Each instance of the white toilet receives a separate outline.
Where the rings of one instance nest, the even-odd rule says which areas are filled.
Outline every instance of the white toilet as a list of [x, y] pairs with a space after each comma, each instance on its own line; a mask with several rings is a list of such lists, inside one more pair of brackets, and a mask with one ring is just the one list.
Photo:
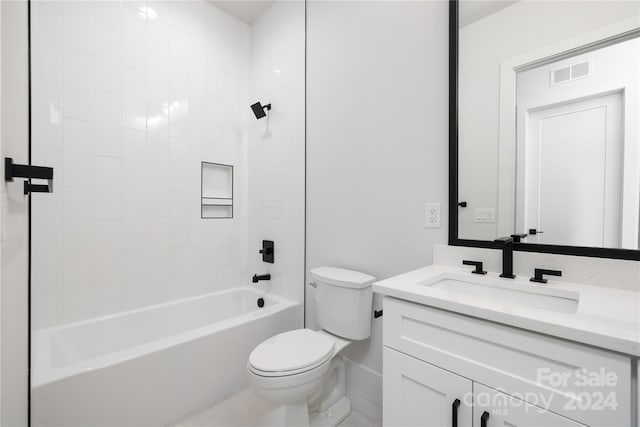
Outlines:
[[322, 330], [299, 329], [283, 333], [270, 338], [258, 345], [250, 355], [247, 368], [250, 382], [256, 394], [272, 404], [272, 408], [266, 415], [262, 425], [283, 426], [336, 426], [349, 415], [351, 408], [346, 395], [345, 365], [339, 353], [353, 341], [369, 339], [371, 329], [372, 307], [372, 284], [376, 278], [363, 273], [332, 267], [319, 267], [311, 270], [312, 286], [316, 287], [314, 297], [317, 319]]

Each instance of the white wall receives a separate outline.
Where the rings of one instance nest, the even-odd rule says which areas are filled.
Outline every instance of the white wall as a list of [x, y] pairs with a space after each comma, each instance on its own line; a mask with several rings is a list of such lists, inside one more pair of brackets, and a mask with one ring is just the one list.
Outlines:
[[[0, 204], [2, 221], [2, 257], [0, 297], [0, 335], [1, 359], [0, 371], [1, 377], [0, 426], [27, 426], [28, 375], [27, 371], [28, 353], [28, 256], [27, 252], [28, 232], [27, 199], [23, 194], [22, 179], [6, 184], [3, 179]], [[1, 144], [2, 155], [13, 158], [16, 162], [24, 164], [28, 161], [28, 111], [27, 2], [1, 2], [2, 79], [1, 118], [2, 123]], [[5, 169], [3, 160], [0, 169]]]
[[[33, 164], [55, 166], [54, 193], [34, 196], [33, 217], [33, 328], [41, 328], [247, 283], [246, 246], [247, 242], [246, 137], [248, 94], [249, 26], [205, 2], [33, 2]], [[200, 161], [235, 165], [234, 219], [200, 219]]]
[[[3, 244], [2, 219], [5, 203], [3, 194], [5, 189], [0, 185], [0, 290], [2, 287], [2, 249]], [[3, 159], [2, 152], [2, 124], [1, 104], [2, 94], [2, 71], [1, 73], [2, 65], [2, 35], [0, 30], [0, 159]], [[2, 419], [2, 367], [2, 340], [0, 334], [0, 423]], [[2, 315], [2, 296], [0, 291], [0, 320]], [[0, 24], [2, 21], [2, 7], [0, 7]], [[4, 173], [1, 165], [0, 167], [0, 172]]]
[[504, 61], [583, 34], [632, 16], [637, 16], [640, 10], [640, 3], [631, 1], [533, 1], [525, 0], [514, 4], [461, 29], [460, 34], [459, 107], [459, 142], [460, 146], [459, 175], [459, 198], [468, 202], [468, 207], [459, 211], [459, 234], [460, 238], [490, 240], [497, 237], [497, 223], [473, 223], [473, 210], [477, 208], [498, 208], [498, 168], [500, 63]]
[[[271, 273], [271, 280], [259, 283], [258, 287], [300, 303], [304, 302], [304, 259], [305, 125], [305, 5], [303, 1], [279, 1], [274, 3], [251, 24], [250, 31], [251, 58], [250, 73], [250, 104], [259, 101], [264, 104], [271, 103], [272, 107], [268, 118], [256, 120], [254, 116], [249, 118], [249, 238], [248, 251], [249, 275]], [[263, 240], [273, 240], [275, 244], [275, 264], [262, 263], [262, 256], [258, 253]], [[299, 325], [302, 326], [302, 309]]]
[[[444, 1], [423, 1], [329, 2], [311, 1], [307, 5], [307, 270], [322, 265], [332, 265], [366, 272], [380, 279], [430, 264], [432, 260], [432, 244], [447, 241], [448, 141], [448, 3]], [[381, 319], [373, 320], [374, 324], [371, 340], [355, 344], [346, 351], [347, 357], [359, 364], [352, 367], [362, 373], [362, 378], [354, 378], [350, 388], [373, 403], [381, 403], [381, 383], [376, 375], [382, 371]], [[424, 229], [424, 202], [441, 202], [441, 229]], [[307, 327], [317, 328], [313, 306], [313, 288], [307, 287]], [[373, 304], [379, 309], [381, 302], [377, 297]]]

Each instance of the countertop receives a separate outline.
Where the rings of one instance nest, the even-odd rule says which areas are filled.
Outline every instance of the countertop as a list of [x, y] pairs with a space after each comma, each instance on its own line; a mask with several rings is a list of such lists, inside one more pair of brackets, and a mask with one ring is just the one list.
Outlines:
[[[489, 272], [486, 276], [473, 275], [470, 269], [439, 265], [432, 265], [374, 283], [373, 288], [374, 292], [384, 295], [524, 329], [634, 356], [640, 357], [640, 292], [566, 282], [556, 282], [550, 279], [546, 285], [531, 284], [528, 277], [519, 276], [515, 279], [503, 279], [496, 273]], [[435, 280], [446, 274], [459, 276], [468, 275], [472, 279], [489, 281], [515, 289], [567, 293], [579, 293], [578, 310], [574, 313], [559, 312], [543, 308], [525, 306], [482, 296], [474, 296], [450, 290], [433, 288], [421, 283]]]

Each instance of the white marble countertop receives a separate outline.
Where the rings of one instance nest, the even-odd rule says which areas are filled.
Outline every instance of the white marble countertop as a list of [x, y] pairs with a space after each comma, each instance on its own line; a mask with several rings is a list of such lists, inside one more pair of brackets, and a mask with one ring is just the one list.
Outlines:
[[[491, 272], [484, 276], [472, 274], [470, 269], [438, 265], [433, 265], [374, 283], [373, 289], [376, 293], [454, 312], [578, 342], [634, 356], [640, 357], [640, 292], [566, 282], [556, 282], [550, 279], [546, 285], [530, 283], [527, 277], [519, 276], [515, 279], [504, 279]], [[467, 276], [472, 280], [492, 282], [506, 289], [512, 288], [526, 292], [548, 292], [560, 295], [580, 295], [576, 312], [570, 313], [503, 301], [498, 298], [468, 295], [464, 293], [445, 289], [433, 288], [423, 283], [433, 281], [446, 275]], [[521, 298], [526, 298], [528, 293], [523, 293]]]

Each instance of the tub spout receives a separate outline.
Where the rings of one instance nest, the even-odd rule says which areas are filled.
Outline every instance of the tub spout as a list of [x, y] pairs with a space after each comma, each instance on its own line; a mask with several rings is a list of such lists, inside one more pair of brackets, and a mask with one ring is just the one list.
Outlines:
[[260, 281], [265, 280], [269, 280], [271, 279], [271, 275], [270, 274], [266, 274], [260, 275], [254, 274], [252, 281], [253, 283], [257, 283]]

